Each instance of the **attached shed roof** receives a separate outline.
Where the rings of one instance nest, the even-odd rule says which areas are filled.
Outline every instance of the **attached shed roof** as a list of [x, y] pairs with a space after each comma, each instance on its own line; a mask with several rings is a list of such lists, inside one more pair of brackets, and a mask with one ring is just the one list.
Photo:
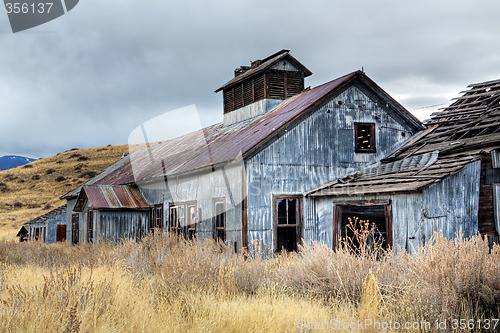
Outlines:
[[61, 214], [65, 213], [66, 209], [66, 205], [64, 205], [59, 207], [58, 207], [44, 214], [33, 219], [26, 223], [26, 225], [43, 222], [47, 221], [49, 219]]
[[[481, 159], [484, 154], [489, 154], [493, 151], [500, 148], [500, 80], [470, 85], [468, 90], [452, 104], [440, 112], [434, 113], [428, 124], [429, 128], [418, 135], [416, 139], [412, 141], [374, 167], [369, 167], [348, 177], [343, 178], [310, 191], [307, 195], [316, 196], [323, 196], [327, 195], [342, 196], [398, 192], [416, 191], [439, 181], [464, 169], [467, 164]], [[427, 160], [424, 166], [420, 165]]]
[[[307, 193], [310, 196], [350, 196], [368, 194], [407, 192], [418, 191], [449, 176], [457, 173], [464, 169], [466, 165], [479, 159], [479, 154], [457, 154], [445, 156], [434, 160], [430, 159], [428, 164], [423, 165], [418, 163], [412, 164], [411, 159], [416, 158], [429, 159], [433, 153], [420, 154], [398, 161], [380, 164], [366, 169], [354, 174], [324, 185]], [[387, 170], [387, 172], [377, 172], [373, 170]]]
[[89, 185], [83, 187], [78, 197], [74, 211], [78, 212], [82, 212], [86, 203], [88, 201], [91, 207], [95, 209], [148, 209], [150, 206], [139, 190], [133, 187], [124, 185]]
[[219, 88], [215, 92], [221, 91], [247, 79], [259, 74], [265, 71], [280, 61], [280, 60], [287, 59], [301, 71], [304, 73], [304, 77], [310, 76], [313, 73], [309, 70], [296, 59], [289, 54], [290, 50], [282, 50], [266, 58], [261, 60], [256, 60], [261, 63], [255, 67], [250, 69], [244, 73], [240, 75], [235, 77]]

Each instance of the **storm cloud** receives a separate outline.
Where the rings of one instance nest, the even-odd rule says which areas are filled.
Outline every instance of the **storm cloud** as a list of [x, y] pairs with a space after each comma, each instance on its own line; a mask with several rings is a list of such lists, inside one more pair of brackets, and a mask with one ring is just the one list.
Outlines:
[[203, 126], [222, 120], [222, 96], [213, 92], [230, 79], [235, 68], [283, 49], [290, 49], [292, 54], [314, 73], [305, 83], [314, 86], [361, 68], [385, 90], [421, 119], [446, 104], [469, 84], [500, 78], [499, 21], [500, 2], [492, 0], [475, 2], [439, 1], [406, 2], [393, 0], [371, 1], [218, 1], [86, 0], [80, 2], [72, 11], [49, 23], [15, 34], [11, 33], [6, 13], [0, 13], [0, 154], [18, 154], [33, 157], [44, 157], [70, 148], [127, 143], [128, 135], [140, 124], [171, 110], [195, 104], [200, 114]]

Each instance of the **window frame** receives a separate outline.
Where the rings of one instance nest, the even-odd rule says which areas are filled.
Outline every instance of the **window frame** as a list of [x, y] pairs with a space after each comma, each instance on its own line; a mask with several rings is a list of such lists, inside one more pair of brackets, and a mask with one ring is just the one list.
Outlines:
[[150, 216], [149, 227], [149, 232], [153, 234], [155, 230], [162, 230], [164, 227], [164, 207], [163, 203], [159, 203], [161, 204], [155, 204], [152, 208]]
[[[225, 197], [221, 197], [217, 198], [212, 198], [212, 210], [213, 214], [212, 219], [212, 236], [214, 240], [218, 241], [222, 241], [222, 243], [226, 243], [226, 227], [227, 227], [226, 223], [227, 219], [226, 212], [226, 202]], [[222, 204], [222, 212], [219, 214], [217, 214], [217, 206]], [[220, 218], [222, 222], [222, 227], [217, 225]], [[219, 232], [224, 236], [219, 237]]]
[[[278, 248], [278, 239], [279, 229], [290, 228], [295, 228], [296, 236], [296, 243], [295, 247], [297, 251], [299, 246], [302, 242], [303, 234], [303, 195], [299, 194], [282, 194], [278, 195], [272, 195], [273, 213], [273, 252], [282, 252], [282, 249]], [[287, 210], [286, 214], [287, 224], [279, 223], [279, 213], [278, 211], [279, 207], [278, 200], [287, 200], [292, 199], [297, 200], [297, 205], [295, 209], [297, 214], [296, 217], [296, 222], [293, 224], [288, 223], [289, 214], [287, 205]]]
[[392, 211], [392, 205], [390, 201], [378, 201], [376, 202], [370, 202], [369, 204], [364, 202], [353, 202], [333, 203], [334, 207], [333, 226], [333, 235], [332, 241], [333, 249], [335, 250], [339, 244], [338, 243], [339, 238], [342, 233], [342, 228], [346, 228], [343, 222], [343, 211], [346, 207], [351, 206], [356, 206], [361, 209], [376, 206], [383, 206], [383, 213], [385, 228], [386, 240], [386, 244], [387, 248], [393, 248], [393, 234]]
[[[182, 236], [186, 239], [193, 239], [197, 234], [199, 215], [200, 215], [197, 209], [197, 201], [185, 201], [183, 202], [169, 202], [169, 211], [168, 230], [169, 234]], [[177, 223], [173, 227], [173, 214], [174, 210], [176, 213], [176, 219]], [[190, 211], [192, 214], [194, 211], [194, 217], [189, 215]], [[178, 211], [182, 211], [181, 215]]]
[[[377, 149], [376, 148], [376, 124], [374, 123], [362, 122], [355, 122], [354, 125], [354, 139], [355, 153], [376, 153]], [[369, 133], [368, 133], [370, 137], [369, 140], [370, 140], [370, 144], [372, 148], [365, 148], [359, 147], [358, 142], [362, 130], [363, 129], [359, 127], [367, 128]]]

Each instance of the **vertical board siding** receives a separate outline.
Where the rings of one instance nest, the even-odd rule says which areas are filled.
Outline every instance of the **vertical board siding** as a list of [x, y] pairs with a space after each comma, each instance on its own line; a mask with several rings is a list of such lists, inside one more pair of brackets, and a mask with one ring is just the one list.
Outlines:
[[[250, 242], [259, 239], [272, 244], [272, 239], [267, 240], [272, 234], [273, 225], [271, 200], [273, 194], [300, 194], [320, 185], [354, 172], [360, 168], [379, 160], [408, 139], [411, 135], [401, 136], [403, 132], [409, 134], [410, 130], [388, 115], [384, 107], [378, 105], [356, 87], [352, 86], [332, 99], [295, 126], [287, 129], [281, 136], [277, 135], [272, 143], [247, 160], [248, 185], [248, 225]], [[314, 206], [305, 202], [303, 215], [304, 231], [303, 237], [307, 241], [318, 241], [331, 242], [331, 236], [327, 236], [325, 226], [317, 223], [332, 223], [324, 208], [315, 212]], [[371, 122], [376, 124], [377, 152], [368, 154], [355, 154], [354, 149], [354, 122]]]
[[149, 225], [149, 211], [99, 211], [100, 215], [99, 224], [99, 230], [100, 234], [99, 241], [108, 241], [118, 243], [128, 239], [136, 239], [138, 240], [148, 233]]
[[[449, 239], [456, 237], [460, 232], [463, 237], [471, 237], [477, 235], [478, 228], [479, 194], [481, 162], [477, 161], [468, 164], [463, 170], [456, 174], [448, 177], [442, 181], [430, 186], [424, 190], [424, 205], [423, 214], [426, 222], [423, 227], [425, 237], [428, 239], [441, 223], [444, 236]], [[438, 220], [442, 217], [442, 221]]]
[[[241, 241], [241, 218], [242, 202], [243, 198], [242, 193], [242, 174], [244, 170], [243, 162], [236, 162], [223, 168], [217, 168], [213, 172], [179, 178], [177, 177], [169, 177], [166, 182], [157, 183], [149, 186], [149, 189], [141, 189], [147, 199], [151, 202], [164, 204], [164, 225], [167, 229], [169, 225], [169, 203], [196, 202], [196, 206], [197, 212], [201, 211], [197, 225], [197, 234], [199, 239], [213, 238], [212, 226], [213, 208], [213, 198], [225, 198], [226, 210], [226, 241], [228, 245], [233, 246], [236, 241], [238, 249], [242, 246]], [[161, 196], [157, 194], [161, 192]]]
[[491, 152], [492, 162], [492, 167], [495, 168], [500, 168], [500, 150], [495, 150]]
[[500, 184], [497, 184], [493, 186], [494, 200], [494, 206], [495, 224], [496, 230], [500, 235]]

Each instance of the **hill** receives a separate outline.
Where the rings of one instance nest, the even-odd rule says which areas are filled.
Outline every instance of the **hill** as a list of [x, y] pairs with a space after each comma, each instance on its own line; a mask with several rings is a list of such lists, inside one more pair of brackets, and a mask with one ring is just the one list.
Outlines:
[[0, 157], [0, 171], [3, 170], [7, 170], [15, 167], [24, 165], [31, 162], [35, 161], [37, 159], [34, 159], [22, 156], [12, 155], [8, 155]]
[[47, 158], [40, 159], [25, 165], [8, 170], [0, 171], [0, 238], [12, 238], [24, 223], [57, 207], [66, 203], [58, 198], [87, 181], [121, 158], [124, 153], [128, 153], [128, 144], [119, 146], [110, 146], [85, 149], [72, 149]]

